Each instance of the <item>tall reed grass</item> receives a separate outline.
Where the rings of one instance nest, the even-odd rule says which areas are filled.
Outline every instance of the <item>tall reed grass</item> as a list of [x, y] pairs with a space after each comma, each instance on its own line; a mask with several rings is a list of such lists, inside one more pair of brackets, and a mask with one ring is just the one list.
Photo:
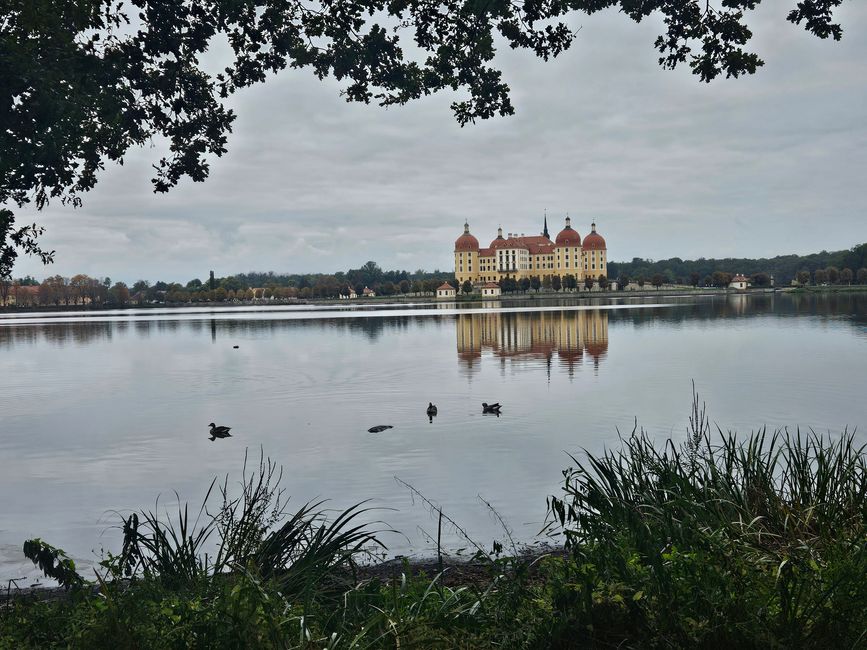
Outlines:
[[852, 431], [836, 436], [782, 430], [771, 433], [764, 429], [745, 437], [718, 429], [713, 434], [706, 416], [695, 397], [687, 440], [680, 445], [670, 440], [659, 447], [645, 431], [636, 428], [618, 449], [573, 460], [576, 465], [564, 472], [563, 494], [549, 499], [549, 510], [576, 562], [592, 566], [595, 579], [608, 584], [632, 585], [626, 594], [632, 625], [678, 645], [714, 640], [734, 643], [759, 640], [795, 647], [829, 638], [833, 630], [848, 629], [844, 637], [853, 643], [863, 643], [867, 629], [867, 457]]
[[[383, 546], [366, 520], [370, 510], [359, 503], [330, 518], [323, 501], [306, 503], [291, 514], [281, 484], [282, 472], [273, 461], [261, 455], [257, 466], [251, 472], [245, 459], [239, 493], [235, 495], [227, 477], [219, 484], [213, 480], [194, 518], [190, 515], [189, 506], [179, 502], [174, 516], [157, 508], [132, 514], [123, 520], [123, 543], [121, 553], [102, 563], [111, 578], [145, 578], [158, 580], [168, 586], [182, 586], [197, 581], [244, 571], [252, 572], [261, 580], [274, 582], [284, 594], [300, 597], [315, 593], [323, 580], [332, 578], [344, 569], [351, 570], [358, 556]], [[215, 492], [219, 499], [215, 510], [210, 509]]]

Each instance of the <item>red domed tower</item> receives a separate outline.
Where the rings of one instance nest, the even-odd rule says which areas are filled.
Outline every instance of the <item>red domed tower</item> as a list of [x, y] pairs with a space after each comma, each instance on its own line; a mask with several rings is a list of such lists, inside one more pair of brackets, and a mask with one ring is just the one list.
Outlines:
[[583, 247], [583, 258], [585, 270], [585, 275], [596, 278], [601, 275], [608, 276], [607, 267], [607, 248], [605, 240], [596, 230], [595, 222], [591, 224], [591, 233], [584, 238]]
[[460, 290], [460, 285], [465, 281], [475, 282], [479, 269], [479, 263], [478, 259], [479, 251], [479, 243], [476, 237], [471, 234], [469, 230], [469, 225], [465, 221], [464, 228], [464, 232], [456, 239], [454, 252], [455, 258], [455, 274], [458, 285], [458, 290]]
[[571, 219], [567, 216], [565, 220], [565, 226], [556, 237], [555, 242], [558, 247], [573, 246], [581, 247], [581, 238], [578, 232], [571, 227]]
[[581, 261], [582, 240], [578, 232], [571, 227], [571, 220], [568, 215], [565, 220], [565, 227], [557, 235], [555, 241], [556, 251], [553, 274], [564, 276], [573, 274], [579, 282], [582, 278]]

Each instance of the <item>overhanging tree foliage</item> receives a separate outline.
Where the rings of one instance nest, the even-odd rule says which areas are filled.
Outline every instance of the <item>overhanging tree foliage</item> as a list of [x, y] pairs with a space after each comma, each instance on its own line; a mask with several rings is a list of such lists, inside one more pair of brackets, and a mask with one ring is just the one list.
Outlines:
[[[319, 79], [331, 76], [345, 83], [346, 100], [395, 106], [447, 88], [464, 94], [451, 105], [459, 124], [514, 113], [508, 86], [492, 62], [498, 44], [527, 49], [546, 60], [568, 49], [576, 34], [563, 20], [573, 10], [589, 14], [615, 7], [637, 22], [657, 11], [664, 16], [665, 30], [654, 43], [663, 68], [687, 64], [702, 81], [754, 73], [763, 62], [745, 47], [752, 35], [744, 18], [761, 0], [720, 0], [718, 5], [692, 0], [443, 0], [337, 0], [328, 2], [281, 0], [1, 0], [0, 19], [0, 206], [33, 202], [41, 209], [51, 197], [77, 205], [82, 194], [93, 187], [106, 161], [121, 162], [129, 148], [164, 139], [167, 150], [154, 165], [154, 190], [165, 193], [185, 176], [200, 182], [208, 176], [210, 157], [223, 155], [235, 115], [223, 103], [229, 95], [286, 68], [309, 68]], [[843, 31], [832, 15], [843, 0], [800, 0], [787, 19], [821, 38], [840, 39]], [[9, 213], [9, 226], [1, 232], [0, 251], [14, 259], [16, 250], [51, 258], [35, 244], [39, 229], [15, 229]], [[220, 38], [228, 43], [232, 56], [222, 73], [211, 75], [201, 61], [204, 54]]]

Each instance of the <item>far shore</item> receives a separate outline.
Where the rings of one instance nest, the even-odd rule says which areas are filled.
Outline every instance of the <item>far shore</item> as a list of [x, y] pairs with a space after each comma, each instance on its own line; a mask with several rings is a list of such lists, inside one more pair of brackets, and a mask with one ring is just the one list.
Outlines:
[[416, 295], [410, 294], [368, 297], [351, 299], [264, 299], [215, 302], [157, 302], [119, 306], [105, 305], [52, 305], [20, 306], [10, 305], [0, 308], [0, 313], [30, 313], [91, 311], [96, 312], [150, 309], [211, 308], [228, 308], [312, 305], [356, 307], [370, 305], [424, 303], [439, 304], [462, 303], [474, 303], [493, 304], [505, 301], [534, 301], [569, 300], [581, 305], [584, 301], [603, 299], [659, 298], [752, 295], [780, 293], [843, 293], [867, 291], [867, 285], [847, 285], [847, 286], [751, 288], [743, 290], [713, 288], [663, 287], [659, 289], [604, 291], [547, 291], [505, 294], [499, 297], [482, 299], [478, 294], [462, 295], [447, 299], [441, 299], [431, 295]]

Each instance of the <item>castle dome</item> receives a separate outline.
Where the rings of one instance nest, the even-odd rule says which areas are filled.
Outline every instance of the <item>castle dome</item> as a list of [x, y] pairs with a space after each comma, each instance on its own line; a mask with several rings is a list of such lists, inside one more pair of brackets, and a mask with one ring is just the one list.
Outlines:
[[470, 234], [468, 223], [465, 222], [464, 227], [464, 232], [459, 236], [455, 242], [455, 252], [464, 251], [478, 251], [479, 245], [477, 238]]
[[571, 219], [566, 216], [566, 224], [563, 230], [560, 231], [556, 237], [555, 242], [557, 246], [581, 246], [581, 239], [579, 233], [571, 227]]
[[596, 232], [596, 225], [595, 222], [591, 224], [591, 232], [585, 237], [583, 245], [584, 250], [606, 250], [606, 243], [603, 237]]
[[498, 235], [491, 243], [489, 249], [494, 250], [501, 248], [507, 248], [511, 247], [509, 240], [503, 238], [502, 231], [502, 227], [500, 226], [497, 231]]

